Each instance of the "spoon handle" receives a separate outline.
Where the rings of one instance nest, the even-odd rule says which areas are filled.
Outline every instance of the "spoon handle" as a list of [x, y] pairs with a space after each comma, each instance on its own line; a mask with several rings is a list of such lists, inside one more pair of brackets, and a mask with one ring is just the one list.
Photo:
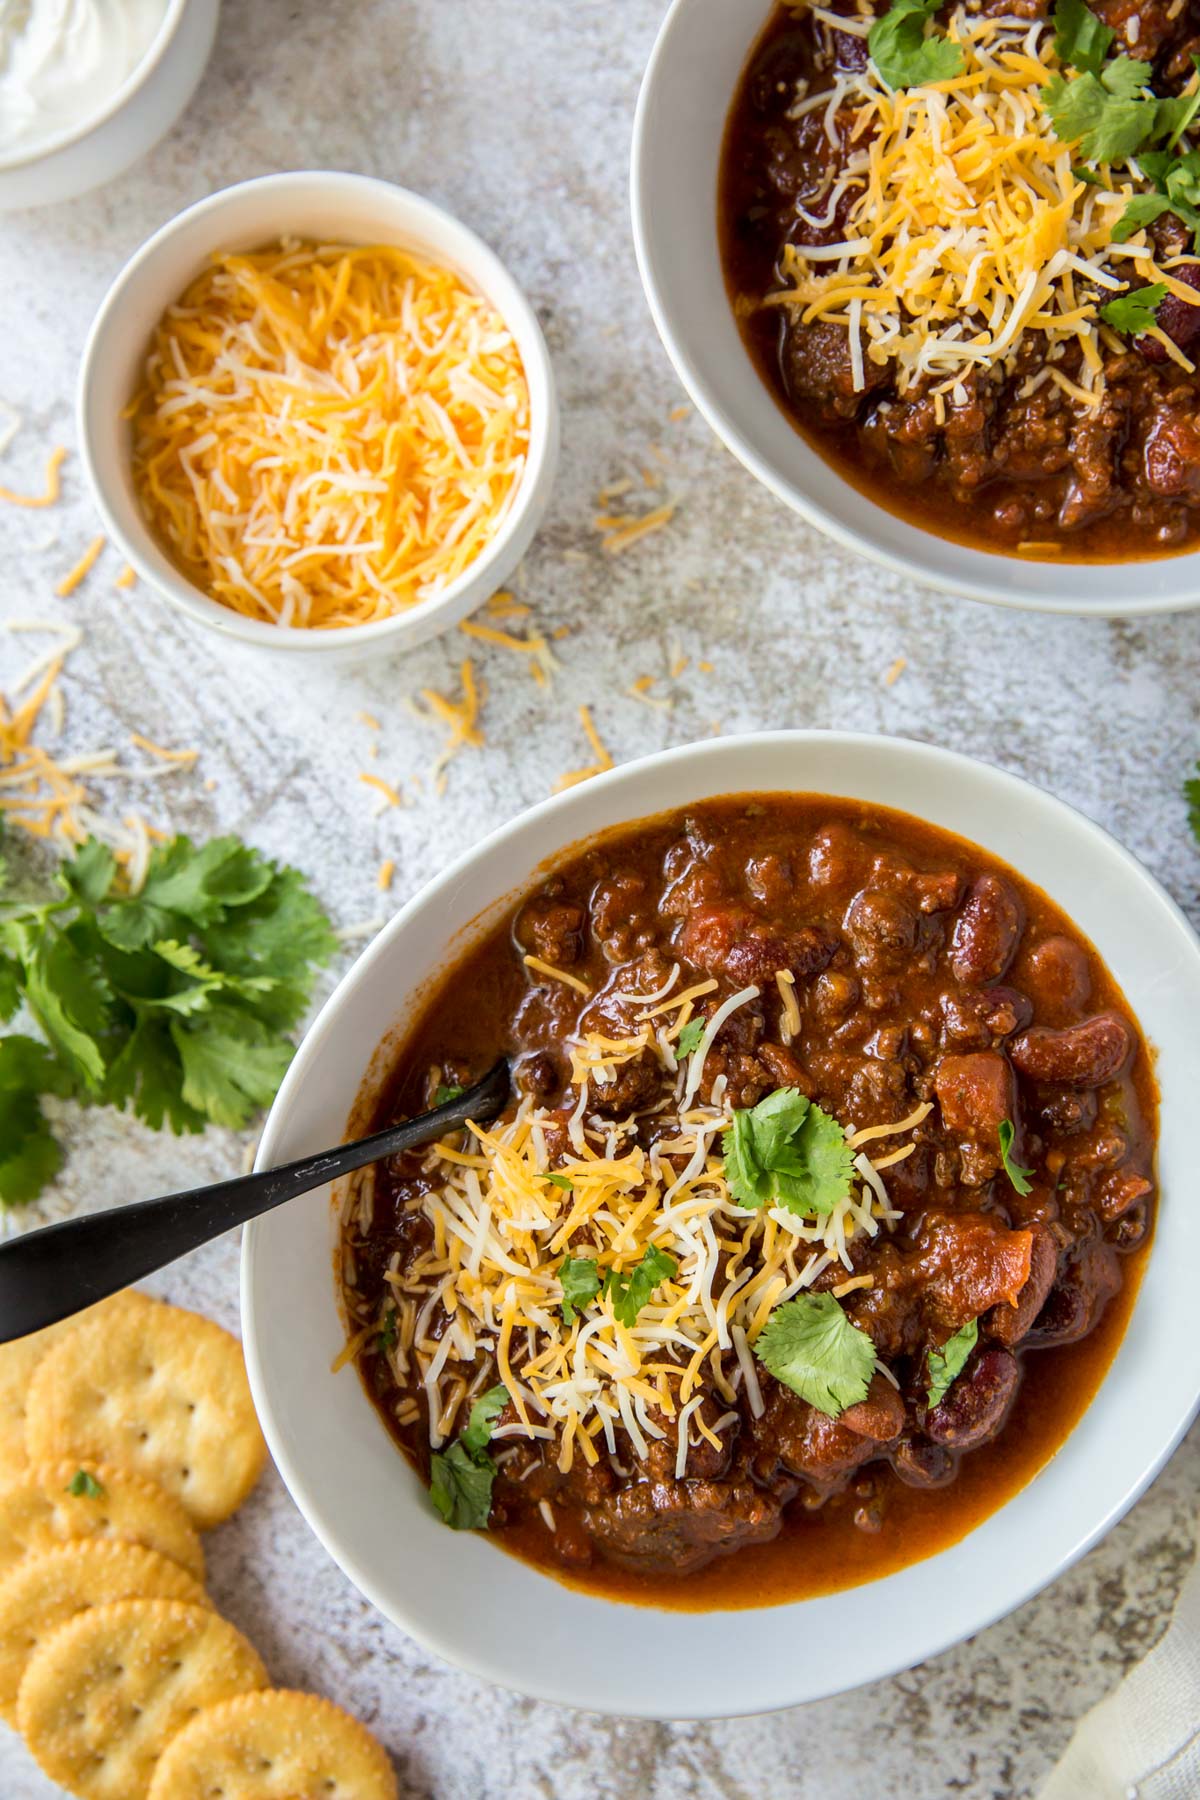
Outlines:
[[63, 1221], [8, 1240], [0, 1246], [0, 1343], [8, 1342], [66, 1318], [151, 1273], [215, 1237], [295, 1197], [388, 1156], [428, 1143], [472, 1119], [485, 1124], [501, 1111], [509, 1094], [509, 1064], [502, 1058], [483, 1079], [452, 1100], [430, 1112], [362, 1139], [282, 1165], [203, 1187]]

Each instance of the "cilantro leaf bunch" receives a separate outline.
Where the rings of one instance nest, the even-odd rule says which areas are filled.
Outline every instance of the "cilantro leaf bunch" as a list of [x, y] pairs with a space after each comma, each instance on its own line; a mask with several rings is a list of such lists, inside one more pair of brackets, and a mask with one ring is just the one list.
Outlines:
[[735, 1111], [723, 1138], [726, 1179], [732, 1196], [743, 1206], [756, 1209], [768, 1205], [781, 1205], [804, 1218], [830, 1213], [848, 1191], [853, 1177], [853, 1156], [838, 1120], [790, 1086], [775, 1091], [751, 1109]]
[[24, 1004], [46, 1042], [17, 1033], [0, 1038], [0, 1205], [18, 1205], [33, 1199], [59, 1168], [60, 1152], [40, 1105], [47, 1094], [130, 1110], [153, 1128], [196, 1133], [210, 1122], [237, 1129], [272, 1099], [294, 1051], [289, 1034], [307, 1008], [314, 972], [337, 944], [330, 923], [298, 871], [274, 863], [233, 836], [198, 845], [179, 835], [155, 848], [140, 892], [124, 893], [116, 860], [105, 844], [89, 838], [57, 873], [55, 897], [43, 902], [0, 898], [0, 1019], [11, 1019]]

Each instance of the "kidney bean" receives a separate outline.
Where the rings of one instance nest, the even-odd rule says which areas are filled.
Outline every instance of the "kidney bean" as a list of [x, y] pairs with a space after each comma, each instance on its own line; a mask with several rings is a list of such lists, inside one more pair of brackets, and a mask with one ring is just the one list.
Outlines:
[[922, 1437], [904, 1437], [890, 1452], [891, 1465], [897, 1477], [907, 1485], [918, 1488], [935, 1488], [945, 1485], [954, 1479], [957, 1469], [956, 1460], [947, 1449]]
[[1010, 1348], [1019, 1343], [1031, 1329], [1046, 1300], [1055, 1281], [1058, 1265], [1058, 1245], [1053, 1233], [1044, 1225], [1035, 1223], [1028, 1226], [1032, 1239], [1029, 1277], [1017, 1297], [1015, 1306], [1000, 1302], [987, 1314], [987, 1328], [993, 1338]]
[[1053, 1019], [1069, 1017], [1083, 1008], [1091, 995], [1092, 979], [1088, 957], [1081, 945], [1061, 935], [1053, 935], [1042, 940], [1029, 952], [1027, 960], [1028, 984], [1038, 1009]]
[[[1200, 307], [1172, 294], [1165, 296], [1158, 306], [1156, 322], [1160, 328], [1180, 349], [1188, 350], [1200, 333]], [[1161, 363], [1166, 361], [1167, 353], [1159, 341], [1146, 334], [1134, 339], [1134, 346], [1147, 361]], [[1172, 276], [1187, 286], [1200, 289], [1200, 265], [1193, 263], [1180, 264], [1171, 271]]]
[[903, 1429], [905, 1418], [904, 1403], [899, 1393], [884, 1376], [877, 1373], [872, 1378], [867, 1397], [862, 1401], [846, 1409], [840, 1416], [839, 1423], [857, 1436], [869, 1438], [880, 1443], [889, 1442], [897, 1437]]
[[797, 978], [804, 978], [824, 969], [833, 956], [836, 945], [822, 930], [812, 927], [802, 927], [793, 932], [779, 933], [752, 931], [730, 946], [724, 957], [724, 966], [729, 978], [741, 984], [772, 982], [776, 970], [790, 970]]
[[984, 873], [973, 882], [953, 932], [950, 960], [955, 977], [965, 985], [987, 986], [1000, 980], [1013, 957], [1024, 925], [1024, 909], [1014, 890], [1000, 877]]
[[1015, 1357], [1008, 1350], [996, 1348], [977, 1354], [967, 1369], [955, 1382], [943, 1400], [926, 1415], [925, 1428], [927, 1435], [936, 1443], [958, 1450], [973, 1448], [995, 1436], [1001, 1427], [1019, 1383], [1020, 1369]]
[[1132, 1032], [1126, 1022], [1116, 1013], [1106, 1012], [1061, 1029], [1034, 1026], [1011, 1041], [1010, 1054], [1018, 1070], [1032, 1080], [1076, 1088], [1096, 1088], [1114, 1077], [1129, 1059], [1133, 1046]]
[[860, 965], [877, 971], [896, 970], [905, 966], [917, 937], [917, 916], [913, 908], [896, 894], [877, 889], [863, 888], [852, 900], [846, 912], [843, 928], [852, 946], [856, 960]]

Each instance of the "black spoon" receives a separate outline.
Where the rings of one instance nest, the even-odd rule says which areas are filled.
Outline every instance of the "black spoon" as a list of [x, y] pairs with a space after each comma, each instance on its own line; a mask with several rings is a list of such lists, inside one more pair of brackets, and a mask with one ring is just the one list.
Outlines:
[[66, 1318], [162, 1267], [213, 1238], [301, 1194], [383, 1158], [430, 1142], [470, 1120], [486, 1124], [500, 1113], [510, 1093], [510, 1066], [503, 1058], [478, 1082], [436, 1109], [362, 1139], [290, 1163], [198, 1189], [136, 1203], [51, 1225], [0, 1244], [0, 1343], [9, 1342]]

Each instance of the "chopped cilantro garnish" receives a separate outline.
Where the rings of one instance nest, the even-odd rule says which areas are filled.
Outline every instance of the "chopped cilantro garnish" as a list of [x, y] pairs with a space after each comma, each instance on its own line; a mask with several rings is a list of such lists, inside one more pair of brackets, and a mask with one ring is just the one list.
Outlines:
[[619, 1322], [629, 1328], [635, 1324], [642, 1308], [649, 1302], [660, 1283], [676, 1274], [678, 1263], [671, 1254], [652, 1245], [644, 1253], [639, 1263], [630, 1271], [621, 1273], [610, 1269], [604, 1276], [601, 1293], [612, 1300], [614, 1315]]
[[928, 1386], [928, 1405], [932, 1408], [939, 1404], [954, 1381], [961, 1372], [978, 1339], [978, 1325], [976, 1320], [971, 1320], [950, 1337], [940, 1350], [930, 1348], [927, 1358]]
[[1168, 291], [1165, 283], [1154, 283], [1137, 288], [1110, 301], [1100, 309], [1099, 317], [1116, 330], [1136, 337], [1149, 330], [1156, 322], [1158, 308]]
[[1089, 185], [1108, 191], [1107, 184], [1102, 177], [1095, 172], [1082, 165], [1073, 165], [1071, 172], [1075, 178]]
[[1116, 35], [1114, 30], [1104, 25], [1081, 0], [1056, 0], [1053, 16], [1055, 28], [1054, 49], [1060, 61], [1084, 72], [1099, 76], [1106, 55]]
[[736, 1111], [723, 1139], [726, 1178], [732, 1196], [743, 1206], [755, 1208], [776, 1203], [804, 1217], [829, 1213], [850, 1189], [854, 1160], [839, 1122], [793, 1087], [776, 1090], [752, 1109]]
[[868, 1334], [853, 1325], [833, 1295], [804, 1293], [775, 1309], [753, 1347], [756, 1355], [773, 1376], [825, 1415], [834, 1417], [866, 1397], [876, 1362], [874, 1345]]
[[871, 28], [867, 40], [869, 54], [882, 80], [893, 90], [953, 79], [963, 68], [963, 51], [937, 30], [927, 33], [927, 28], [938, 11], [942, 0], [894, 0], [889, 9]]
[[448, 1104], [457, 1099], [464, 1093], [465, 1089], [460, 1085], [454, 1085], [438, 1084], [434, 1093], [434, 1104], [435, 1108]]
[[999, 1122], [998, 1130], [999, 1144], [1002, 1163], [1011, 1185], [1018, 1195], [1027, 1195], [1031, 1190], [1032, 1169], [1025, 1168], [1015, 1162], [1010, 1155], [1015, 1136], [1015, 1131], [1012, 1121], [1005, 1119]]
[[572, 1191], [572, 1180], [565, 1175], [555, 1172], [546, 1172], [539, 1178], [565, 1191]]
[[1058, 137], [1066, 142], [1078, 144], [1082, 157], [1089, 162], [1112, 163], [1127, 160], [1154, 136], [1158, 118], [1158, 99], [1143, 92], [1151, 72], [1150, 65], [1122, 55], [1106, 65], [1101, 76], [1089, 72], [1070, 80], [1056, 73], [1043, 89], [1043, 100]]
[[566, 1257], [560, 1266], [559, 1277], [562, 1288], [562, 1316], [567, 1327], [573, 1323], [577, 1312], [591, 1302], [600, 1292], [603, 1278], [596, 1259], [588, 1257]]
[[510, 1399], [504, 1384], [497, 1384], [480, 1396], [473, 1404], [465, 1431], [460, 1435], [460, 1440], [471, 1455], [481, 1454], [490, 1442], [493, 1427]]
[[681, 1030], [675, 1044], [675, 1053], [678, 1061], [692, 1054], [697, 1048], [704, 1033], [706, 1021], [699, 1017], [688, 1021]]
[[331, 926], [299, 874], [230, 837], [198, 847], [179, 836], [154, 849], [140, 893], [124, 894], [113, 853], [90, 839], [59, 872], [57, 897], [43, 903], [0, 902], [0, 1015], [9, 1016], [23, 1001], [49, 1045], [17, 1036], [0, 1039], [0, 1205], [29, 1201], [58, 1169], [58, 1150], [37, 1105], [39, 1093], [74, 1094], [86, 1101], [131, 1109], [152, 1128], [195, 1133], [211, 1121], [237, 1129], [272, 1099], [294, 1051], [289, 1033], [307, 1008], [314, 968], [336, 948]]
[[376, 1336], [376, 1344], [380, 1354], [387, 1355], [394, 1350], [398, 1341], [397, 1313], [394, 1306], [389, 1305], [384, 1314], [382, 1326]]
[[87, 1470], [80, 1468], [75, 1473], [64, 1490], [74, 1497], [85, 1497], [91, 1499], [103, 1498], [105, 1491], [103, 1485]]
[[1183, 783], [1183, 795], [1188, 804], [1188, 824], [1196, 841], [1200, 844], [1200, 759], [1196, 763], [1197, 775], [1189, 778]]
[[432, 1502], [443, 1519], [454, 1529], [483, 1529], [487, 1526], [496, 1467], [487, 1449], [495, 1422], [508, 1402], [508, 1393], [504, 1385], [497, 1385], [480, 1397], [472, 1407], [467, 1427], [445, 1452], [436, 1452], [431, 1456], [430, 1489]]

